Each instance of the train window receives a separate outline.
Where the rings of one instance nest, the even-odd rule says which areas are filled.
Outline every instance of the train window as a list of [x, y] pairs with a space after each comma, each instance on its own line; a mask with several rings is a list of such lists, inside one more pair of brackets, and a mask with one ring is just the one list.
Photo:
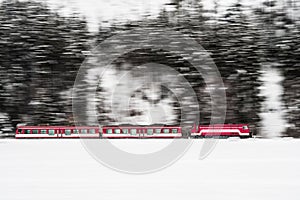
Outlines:
[[155, 129], [155, 133], [157, 134], [161, 133], [161, 129]]
[[122, 129], [123, 134], [128, 134], [128, 129]]
[[71, 130], [70, 129], [66, 129], [65, 132], [66, 135], [71, 135]]
[[30, 134], [31, 132], [31, 130], [25, 130], [25, 134]]
[[91, 134], [95, 134], [96, 133], [95, 129], [89, 129], [89, 133]]
[[74, 129], [73, 132], [75, 134], [79, 134], [79, 130], [78, 129]]
[[243, 129], [246, 130], [248, 129], [248, 126], [243, 126]]
[[82, 129], [81, 132], [83, 134], [87, 134], [87, 130], [86, 129]]
[[112, 129], [107, 129], [107, 134], [112, 134]]
[[32, 130], [33, 135], [34, 134], [38, 134], [38, 130]]
[[18, 129], [18, 133], [21, 134], [22, 133], [22, 129]]
[[169, 129], [164, 129], [163, 132], [165, 133], [169, 133]]
[[177, 133], [177, 129], [172, 129], [172, 133]]
[[55, 130], [51, 129], [47, 132], [49, 132], [49, 135], [54, 135], [55, 134]]
[[153, 133], [153, 129], [147, 129], [147, 133], [148, 135], [152, 135]]
[[47, 130], [41, 130], [41, 134], [47, 134]]
[[120, 134], [121, 132], [121, 130], [120, 129], [116, 129], [113, 131], [117, 134]]
[[133, 135], [136, 135], [137, 131], [136, 129], [130, 129], [130, 133]]

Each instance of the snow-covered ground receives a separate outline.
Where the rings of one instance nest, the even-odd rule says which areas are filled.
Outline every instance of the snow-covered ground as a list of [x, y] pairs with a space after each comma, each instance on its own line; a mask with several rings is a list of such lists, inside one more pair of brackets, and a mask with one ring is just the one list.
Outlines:
[[[59, 199], [88, 199], [131, 199], [198, 199], [238, 199], [261, 199], [265, 200], [286, 199], [299, 199], [300, 193], [300, 140], [290, 139], [248, 139], [244, 140], [234, 139], [220, 140], [213, 152], [204, 160], [198, 160], [200, 150], [205, 140], [195, 140], [188, 152], [177, 162], [168, 168], [155, 173], [144, 175], [130, 175], [117, 172], [102, 166], [87, 153], [81, 144], [80, 140], [25, 140], [3, 139], [0, 143], [0, 194], [1, 200], [20, 199], [36, 200]], [[128, 151], [139, 150], [139, 148], [158, 148], [171, 141], [167, 140], [114, 140], [113, 144]]]

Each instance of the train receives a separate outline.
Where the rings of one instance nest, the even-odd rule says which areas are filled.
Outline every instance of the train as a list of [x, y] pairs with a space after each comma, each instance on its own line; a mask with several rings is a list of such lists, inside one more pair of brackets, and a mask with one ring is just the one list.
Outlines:
[[122, 138], [126, 139], [133, 138], [137, 139], [148, 138], [201, 138], [216, 137], [218, 138], [223, 137], [227, 138], [229, 137], [252, 138], [252, 132], [251, 132], [248, 124], [217, 124], [215, 125], [194, 125], [191, 129], [186, 132], [183, 128], [179, 126], [159, 125], [150, 125], [146, 126], [136, 125], [103, 126], [21, 126], [17, 127], [16, 131], [15, 138], [33, 138], [37, 139], [42, 138], [105, 138], [110, 139], [117, 138], [121, 139]]

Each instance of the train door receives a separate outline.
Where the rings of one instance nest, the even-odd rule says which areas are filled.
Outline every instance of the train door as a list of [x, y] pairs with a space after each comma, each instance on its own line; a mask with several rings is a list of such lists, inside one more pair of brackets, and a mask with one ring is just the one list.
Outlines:
[[139, 131], [139, 138], [144, 138], [145, 136], [145, 129], [143, 128], [138, 129]]
[[54, 131], [55, 129], [55, 133], [59, 139], [60, 138], [62, 137], [62, 132], [63, 130], [59, 128], [55, 128]]

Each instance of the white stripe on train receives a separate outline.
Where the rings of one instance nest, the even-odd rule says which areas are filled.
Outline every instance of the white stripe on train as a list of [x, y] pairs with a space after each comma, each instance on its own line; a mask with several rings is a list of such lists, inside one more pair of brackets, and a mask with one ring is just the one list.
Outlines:
[[182, 137], [182, 134], [180, 133], [176, 134], [154, 134], [150, 135], [144, 134], [138, 134], [134, 135], [126, 134], [103, 134], [102, 137], [105, 138], [138, 138], [142, 137], [144, 138], [161, 137]]
[[[53, 135], [45, 134], [17, 134], [16, 133], [15, 138], [86, 138], [97, 138], [101, 135], [97, 134], [73, 134], [69, 135], [63, 134], [57, 134]], [[104, 138], [139, 138], [144, 137], [142, 138], [168, 137], [182, 137], [182, 136], [181, 132], [177, 134], [154, 134], [150, 135], [144, 134], [138, 134], [134, 135], [126, 134], [102, 134], [103, 139]], [[243, 133], [241, 132], [237, 129], [226, 129], [228, 130], [222, 129], [218, 130], [214, 129], [215, 130], [202, 130], [198, 133], [191, 133], [191, 136], [202, 136], [203, 132], [204, 133], [228, 132], [233, 132], [237, 133], [241, 136], [248, 136], [251, 134], [249, 133]]]
[[[72, 135], [60, 134], [51, 135], [45, 134], [17, 134], [16, 133], [15, 138], [99, 138], [100, 135], [98, 134], [70, 134]], [[147, 138], [162, 137], [160, 138], [166, 137], [170, 137], [168, 138], [174, 137], [172, 138], [178, 137], [182, 137], [182, 134], [180, 133], [178, 134], [164, 134], [142, 135], [136, 134], [138, 135], [122, 134], [102, 134], [102, 137], [105, 138], [141, 138], [139, 137]]]
[[15, 138], [99, 138], [99, 134], [73, 134], [69, 135], [63, 134], [56, 134], [52, 135], [46, 134], [17, 134], [16, 133]]
[[235, 129], [206, 129], [202, 130], [198, 133], [191, 133], [191, 136], [202, 136], [203, 133], [212, 133], [221, 132], [219, 133], [226, 132], [226, 133], [231, 132], [237, 133], [241, 136], [248, 136], [251, 134], [249, 133], [243, 133], [239, 131], [241, 130]]

